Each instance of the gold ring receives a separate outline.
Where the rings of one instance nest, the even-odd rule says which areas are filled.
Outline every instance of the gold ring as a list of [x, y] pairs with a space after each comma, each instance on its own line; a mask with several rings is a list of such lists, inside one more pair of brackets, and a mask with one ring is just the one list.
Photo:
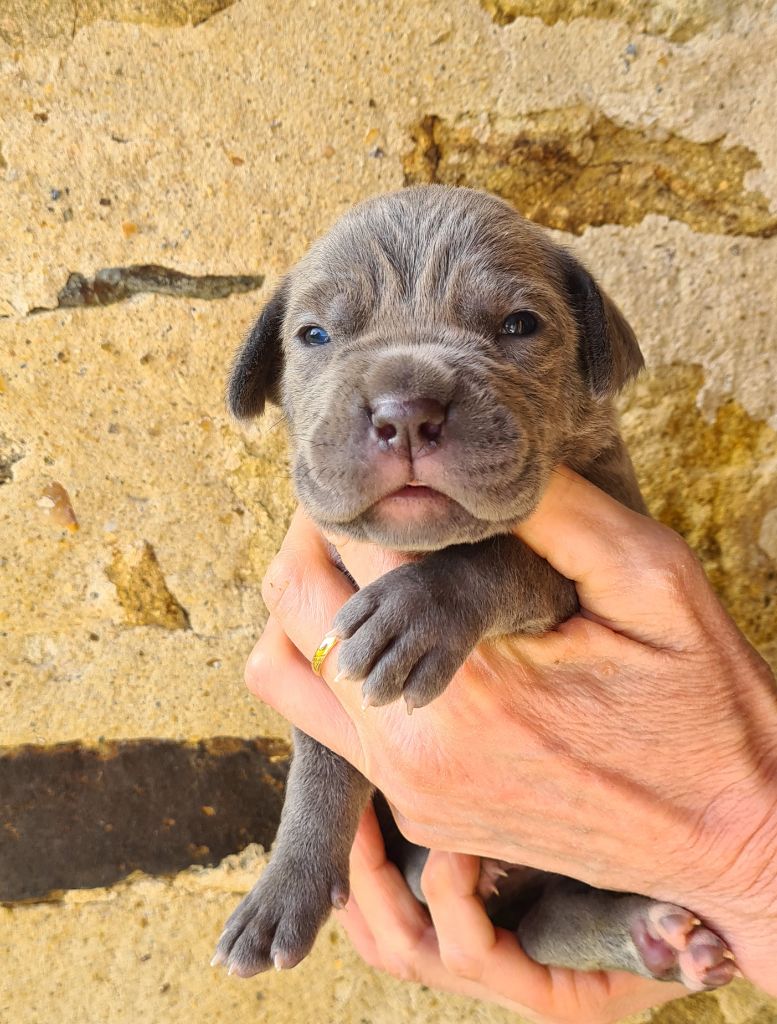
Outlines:
[[329, 633], [322, 640], [315, 652], [311, 660], [311, 666], [314, 674], [321, 676], [324, 662], [327, 656], [340, 640], [340, 638], [337, 634]]

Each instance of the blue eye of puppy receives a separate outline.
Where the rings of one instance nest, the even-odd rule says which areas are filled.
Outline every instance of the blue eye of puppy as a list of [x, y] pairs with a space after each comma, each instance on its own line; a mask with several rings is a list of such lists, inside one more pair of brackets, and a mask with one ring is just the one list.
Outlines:
[[305, 328], [301, 331], [301, 336], [302, 340], [311, 345], [324, 345], [330, 342], [331, 339], [329, 333], [322, 327], [316, 325], [312, 325]]
[[500, 335], [517, 336], [525, 336], [533, 334], [537, 329], [539, 325], [537, 318], [529, 311], [524, 310], [511, 313], [504, 321], [500, 329]]

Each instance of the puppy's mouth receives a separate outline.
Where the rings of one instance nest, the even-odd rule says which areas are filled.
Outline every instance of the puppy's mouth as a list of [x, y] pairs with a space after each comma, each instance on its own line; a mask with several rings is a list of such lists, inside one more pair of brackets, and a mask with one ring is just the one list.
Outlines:
[[388, 515], [393, 519], [414, 518], [432, 510], [452, 503], [452, 499], [427, 483], [423, 483], [419, 480], [408, 480], [407, 483], [379, 499], [373, 507], [383, 515]]
[[387, 495], [381, 500], [404, 499], [418, 500], [425, 499], [444, 499], [449, 500], [441, 492], [419, 482], [412, 481], [401, 488]]

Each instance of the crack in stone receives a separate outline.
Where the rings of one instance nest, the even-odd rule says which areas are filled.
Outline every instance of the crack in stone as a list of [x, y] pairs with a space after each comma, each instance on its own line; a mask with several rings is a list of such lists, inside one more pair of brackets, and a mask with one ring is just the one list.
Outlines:
[[771, 0], [750, 0], [744, 4], [741, 0], [608, 0], [480, 0], [481, 5], [500, 26], [508, 25], [520, 17], [538, 17], [549, 26], [562, 22], [567, 23], [580, 18], [622, 21], [638, 32], [665, 37], [675, 43], [685, 42], [702, 32], [713, 27], [731, 32], [739, 18], [766, 13], [771, 9]]
[[125, 623], [130, 626], [156, 625], [171, 630], [181, 629], [186, 630], [191, 629], [189, 614], [172, 593], [167, 584], [153, 547], [145, 540], [137, 549], [122, 550], [116, 549], [111, 563], [106, 569], [106, 575], [116, 588], [117, 597], [125, 614]]
[[0, 432], [0, 486], [13, 482], [14, 477], [13, 470], [14, 464], [20, 461], [24, 458], [25, 453], [22, 448], [5, 435]]
[[137, 295], [149, 293], [209, 300], [225, 298], [231, 295], [257, 290], [264, 283], [264, 275], [211, 275], [193, 276], [156, 264], [144, 264], [100, 269], [91, 279], [77, 272], [69, 274], [66, 284], [58, 294], [57, 306], [51, 307], [34, 307], [29, 315], [65, 308], [104, 306], [128, 300]]
[[196, 27], [233, 5], [237, 0], [135, 0], [130, 4], [122, 0], [56, 0], [56, 2], [20, 3], [11, 5], [0, 20], [0, 40], [15, 48], [30, 49], [60, 40], [71, 42], [79, 30], [98, 20], [172, 28]]
[[435, 182], [469, 186], [494, 192], [514, 204], [525, 216], [548, 227], [580, 235], [588, 227], [609, 224], [635, 226], [650, 212], [684, 222], [699, 232], [766, 237], [777, 235], [777, 218], [764, 194], [745, 187], [745, 174], [761, 166], [755, 153], [743, 146], [725, 146], [724, 140], [701, 143], [644, 129], [624, 127], [588, 108], [580, 106], [539, 112], [526, 117], [519, 131], [481, 130], [464, 122], [452, 123], [434, 115], [425, 116], [411, 132], [415, 146], [403, 159], [406, 185]]
[[684, 536], [699, 556], [708, 576], [737, 623], [755, 644], [767, 649], [777, 637], [777, 564], [758, 542], [765, 515], [777, 507], [777, 433], [764, 421], [752, 417], [733, 399], [724, 400], [711, 423], [706, 421], [697, 406], [697, 396], [705, 380], [699, 365], [668, 364], [644, 373], [621, 401], [621, 425], [648, 507], [654, 516]]

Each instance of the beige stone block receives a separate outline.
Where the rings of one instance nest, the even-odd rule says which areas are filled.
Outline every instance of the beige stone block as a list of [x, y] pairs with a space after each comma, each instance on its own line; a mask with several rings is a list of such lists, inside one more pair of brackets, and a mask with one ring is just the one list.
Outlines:
[[250, 848], [238, 857], [228, 858], [220, 868], [209, 871], [190, 870], [170, 879], [134, 878], [111, 889], [71, 891], [58, 902], [0, 909], [0, 1019], [17, 1024], [49, 1024], [53, 1020], [93, 1024], [230, 1024], [260, 1020], [297, 1024], [320, 1022], [343, 1024], [395, 1024], [399, 1021], [423, 1021], [429, 1024], [506, 1024], [520, 1019], [509, 1011], [435, 993], [420, 986], [401, 983], [362, 965], [337, 925], [330, 922], [321, 933], [311, 957], [293, 971], [242, 980], [208, 966], [225, 919], [258, 875], [263, 859], [258, 848]]
[[[0, 721], [0, 744], [145, 735], [185, 737], [284, 731], [276, 717], [253, 702], [242, 688], [243, 663], [265, 619], [260, 584], [263, 571], [282, 539], [293, 500], [285, 466], [284, 436], [273, 417], [247, 432], [231, 423], [223, 404], [224, 383], [233, 349], [262, 303], [260, 293], [212, 302], [147, 296], [111, 306], [40, 314], [21, 321], [0, 321], [0, 369], [5, 389], [0, 398], [0, 457], [6, 456], [8, 480], [0, 492], [0, 532], [3, 538], [0, 627], [8, 636], [3, 667], [5, 713]], [[56, 521], [42, 496], [53, 481], [65, 488], [79, 524], [74, 532]]]

